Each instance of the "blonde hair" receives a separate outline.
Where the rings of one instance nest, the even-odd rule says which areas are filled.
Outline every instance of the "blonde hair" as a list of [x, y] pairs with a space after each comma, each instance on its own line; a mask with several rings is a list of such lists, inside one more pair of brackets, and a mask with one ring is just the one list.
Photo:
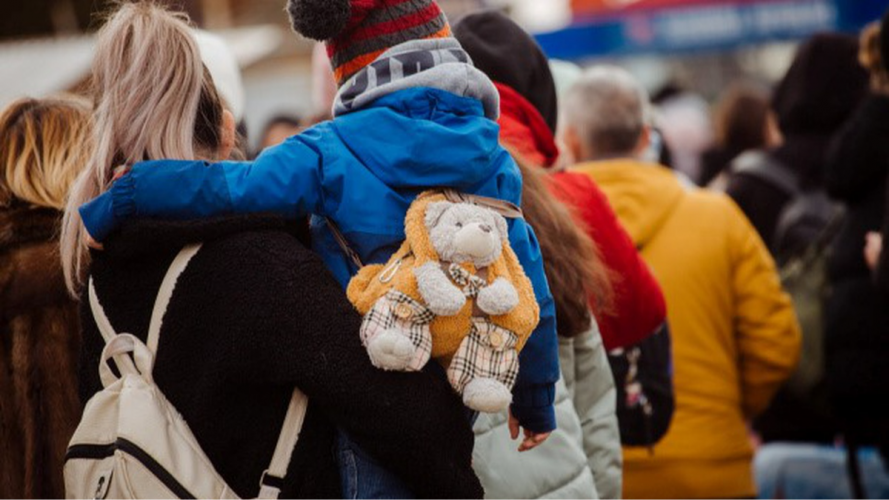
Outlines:
[[0, 207], [8, 206], [16, 200], [36, 206], [60, 210], [64, 209], [66, 196], [71, 185], [90, 157], [90, 106], [87, 100], [73, 96], [60, 96], [52, 98], [40, 99], [25, 98], [17, 100], [0, 112], [0, 159], [3, 163], [3, 170], [0, 174]]
[[186, 14], [169, 11], [149, 1], [122, 4], [99, 32], [92, 74], [95, 100], [94, 129], [94, 153], [85, 170], [78, 178], [71, 191], [62, 228], [61, 255], [67, 284], [72, 294], [76, 294], [82, 284], [82, 272], [88, 252], [84, 242], [85, 234], [78, 211], [79, 207], [108, 190], [117, 167], [154, 159], [180, 159], [213, 158], [222, 143], [223, 104], [203, 63]]

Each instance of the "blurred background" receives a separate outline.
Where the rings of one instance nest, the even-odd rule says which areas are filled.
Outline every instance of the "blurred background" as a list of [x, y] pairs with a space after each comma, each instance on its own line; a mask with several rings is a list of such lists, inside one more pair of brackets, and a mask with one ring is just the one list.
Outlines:
[[[878, 18], [887, 5], [887, 0], [438, 0], [453, 20], [476, 9], [504, 9], [536, 36], [549, 56], [586, 65], [605, 60], [619, 63], [639, 76], [656, 98], [662, 100], [692, 89], [702, 106], [713, 102], [728, 83], [742, 79], [770, 85], [786, 71], [797, 42], [813, 33], [823, 31], [857, 32], [867, 23]], [[254, 139], [270, 118], [284, 114], [304, 117], [319, 113], [325, 105], [323, 80], [312, 77], [313, 44], [290, 33], [283, 10], [284, 0], [165, 0], [169, 4], [185, 9], [201, 27], [219, 35], [229, 45], [243, 74], [244, 121]], [[23, 95], [39, 96], [84, 86], [93, 48], [92, 34], [101, 24], [101, 15], [110, 2], [103, 0], [4, 0], [4, 14], [0, 19], [0, 107]]]

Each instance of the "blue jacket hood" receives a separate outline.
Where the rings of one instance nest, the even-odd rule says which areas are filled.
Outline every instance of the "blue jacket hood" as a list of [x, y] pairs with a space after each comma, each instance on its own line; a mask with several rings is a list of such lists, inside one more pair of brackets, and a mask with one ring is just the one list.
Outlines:
[[467, 188], [493, 176], [504, 163], [493, 160], [504, 151], [499, 147], [499, 125], [485, 117], [483, 105], [480, 101], [429, 88], [421, 88], [397, 92], [379, 99], [358, 113], [341, 116], [332, 123], [341, 140], [356, 158], [386, 185], [395, 188], [419, 189], [443, 186]]

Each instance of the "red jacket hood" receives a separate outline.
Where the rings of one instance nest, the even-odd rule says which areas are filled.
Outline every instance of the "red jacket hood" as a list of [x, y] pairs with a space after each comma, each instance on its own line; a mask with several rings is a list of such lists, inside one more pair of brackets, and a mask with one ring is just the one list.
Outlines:
[[549, 168], [555, 164], [560, 154], [553, 133], [542, 116], [536, 108], [516, 91], [507, 85], [494, 82], [501, 95], [501, 115], [499, 121], [501, 128], [500, 137], [503, 144], [514, 150], [533, 164]]

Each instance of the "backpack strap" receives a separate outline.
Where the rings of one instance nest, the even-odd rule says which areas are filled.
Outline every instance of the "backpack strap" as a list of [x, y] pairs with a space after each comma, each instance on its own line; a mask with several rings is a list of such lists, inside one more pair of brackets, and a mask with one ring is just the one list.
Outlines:
[[[107, 346], [113, 342], [118, 336], [111, 324], [101, 304], [98, 299], [93, 278], [90, 276], [88, 287], [88, 293], [91, 311], [98, 328]], [[121, 371], [126, 371], [130, 373], [136, 373], [137, 371], [132, 359], [128, 355], [122, 354], [117, 354], [112, 357]], [[99, 362], [105, 364], [104, 359]]]
[[324, 218], [335, 240], [345, 254], [352, 262], [359, 271], [364, 265], [360, 257], [354, 249], [352, 248], [337, 224], [331, 218]]
[[[524, 215], [522, 210], [518, 205], [499, 199], [463, 193], [453, 189], [445, 189], [440, 191], [450, 203], [466, 203], [486, 208], [493, 211], [506, 218], [511, 219], [522, 219]], [[359, 270], [364, 267], [364, 265], [358, 253], [353, 249], [336, 223], [331, 218], [324, 218], [335, 240], [344, 253]]]
[[278, 498], [283, 487], [285, 477], [304, 422], [308, 404], [307, 396], [295, 387], [279, 438], [270, 465], [261, 478], [258, 499], [273, 500]]
[[795, 198], [801, 194], [798, 175], [784, 165], [770, 158], [765, 152], [753, 151], [741, 155], [731, 166], [732, 174], [745, 175], [759, 179], [783, 191], [791, 198]]
[[198, 252], [201, 248], [202, 244], [192, 244], [183, 248], [173, 261], [164, 278], [154, 305], [150, 322], [146, 344], [152, 354], [156, 355], [159, 343], [160, 331], [162, 327], [163, 320], [179, 278], [186, 269], [190, 261]]
[[476, 195], [462, 193], [453, 189], [444, 189], [443, 192], [447, 200], [453, 203], [466, 203], [486, 208], [493, 211], [506, 218], [511, 219], [520, 219], [524, 216], [521, 208], [517, 205], [500, 199]]

